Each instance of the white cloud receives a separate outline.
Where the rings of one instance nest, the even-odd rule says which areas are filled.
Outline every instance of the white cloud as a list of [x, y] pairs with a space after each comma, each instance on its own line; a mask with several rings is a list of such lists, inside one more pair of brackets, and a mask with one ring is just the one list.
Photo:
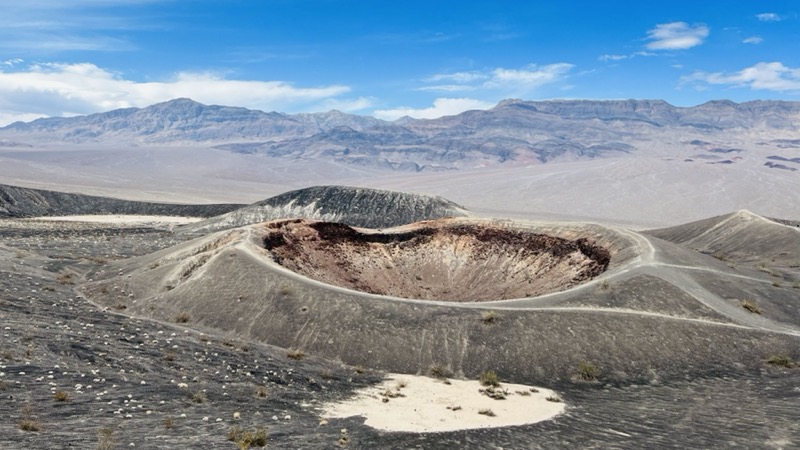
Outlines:
[[556, 63], [542, 66], [531, 64], [519, 69], [499, 68], [484, 71], [462, 72], [447, 74], [436, 74], [423, 81], [430, 82], [437, 82], [444, 81], [450, 83], [435, 85], [423, 86], [416, 89], [423, 91], [439, 91], [446, 92], [469, 91], [488, 91], [501, 96], [526, 96], [544, 85], [553, 84], [564, 80], [575, 65], [565, 63]]
[[709, 28], [703, 24], [691, 26], [684, 22], [674, 22], [670, 23], [660, 24], [647, 32], [650, 42], [645, 46], [650, 50], [678, 50], [691, 48], [701, 44], [705, 38], [709, 35]]
[[523, 87], [530, 89], [534, 89], [547, 84], [562, 80], [567, 73], [574, 67], [574, 65], [565, 63], [558, 63], [539, 67], [535, 65], [530, 65], [522, 69], [506, 69], [500, 68], [493, 70], [491, 79], [486, 82], [485, 86], [492, 88], [497, 87], [512, 87], [516, 89]]
[[783, 17], [775, 13], [761, 13], [756, 15], [756, 17], [759, 21], [768, 22], [775, 22], [783, 20]]
[[419, 119], [432, 119], [444, 116], [455, 115], [468, 110], [474, 110], [478, 109], [483, 110], [493, 107], [494, 103], [484, 101], [470, 98], [437, 98], [431, 107], [418, 109], [407, 107], [374, 111], [373, 115], [378, 118], [385, 120], [394, 120], [404, 116], [407, 116]]
[[763, 42], [763, 38], [759, 36], [752, 36], [743, 40], [742, 42], [748, 44], [759, 44]]
[[132, 106], [140, 107], [180, 97], [187, 97], [206, 104], [234, 105], [270, 111], [274, 110], [292, 112], [321, 109], [326, 103], [345, 109], [362, 109], [372, 104], [366, 99], [344, 99], [340, 97], [350, 91], [350, 87], [339, 85], [312, 87], [297, 87], [290, 83], [282, 81], [231, 80], [212, 73], [179, 73], [172, 79], [164, 81], [140, 82], [127, 79], [122, 75], [89, 63], [70, 64], [54, 63], [43, 63], [29, 66], [21, 70], [0, 69], [0, 120], [5, 124], [18, 120], [28, 120], [33, 117], [85, 114]]
[[603, 62], [614, 61], [618, 61], [630, 58], [631, 58], [635, 55], [629, 55], [609, 54], [604, 54], [600, 56], [597, 59]]
[[681, 80], [685, 83], [698, 83], [701, 88], [705, 85], [727, 85], [737, 87], [748, 87], [753, 90], [765, 90], [783, 92], [800, 92], [800, 68], [793, 68], [787, 67], [780, 62], [762, 62], [733, 73], [727, 74], [719, 72], [712, 73], [697, 72]]
[[467, 83], [488, 78], [487, 74], [479, 72], [455, 72], [457, 73], [443, 74], [436, 74], [424, 80], [430, 82], [434, 82], [449, 81], [457, 83]]

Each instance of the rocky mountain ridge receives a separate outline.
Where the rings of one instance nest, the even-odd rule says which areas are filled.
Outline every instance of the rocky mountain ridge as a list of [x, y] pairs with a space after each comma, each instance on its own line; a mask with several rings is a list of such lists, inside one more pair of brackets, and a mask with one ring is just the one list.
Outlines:
[[658, 145], [679, 145], [689, 149], [693, 141], [711, 142], [719, 146], [733, 143], [735, 137], [747, 134], [775, 133], [778, 140], [792, 142], [800, 138], [800, 102], [774, 101], [755, 101], [740, 103], [724, 100], [712, 101], [693, 107], [676, 107], [662, 100], [557, 100], [541, 101], [505, 100], [489, 110], [476, 110], [429, 120], [402, 119], [392, 122], [334, 111], [323, 113], [293, 115], [234, 107], [201, 104], [188, 99], [178, 99], [142, 108], [130, 108], [79, 117], [39, 119], [28, 123], [18, 122], [0, 129], [0, 143], [3, 147], [51, 144], [104, 144], [150, 146], [199, 144], [233, 152], [263, 154], [273, 157], [299, 159], [320, 158], [349, 164], [408, 171], [446, 170], [507, 163], [538, 164], [558, 160], [588, 159], [632, 153]]

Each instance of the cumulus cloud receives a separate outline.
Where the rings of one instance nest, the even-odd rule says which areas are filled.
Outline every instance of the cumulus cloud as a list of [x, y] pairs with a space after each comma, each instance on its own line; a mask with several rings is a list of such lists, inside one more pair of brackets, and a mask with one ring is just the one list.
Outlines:
[[759, 21], [768, 22], [775, 22], [783, 20], [783, 17], [775, 13], [761, 13], [756, 15], [756, 17]]
[[444, 116], [455, 115], [468, 110], [474, 110], [478, 109], [482, 110], [490, 108], [495, 105], [493, 103], [470, 98], [437, 98], [430, 107], [418, 109], [408, 107], [404, 107], [374, 111], [373, 115], [378, 118], [385, 120], [394, 120], [404, 116], [420, 119], [432, 119]]
[[790, 68], [779, 62], [762, 62], [733, 73], [727, 73], [716, 72], [712, 73], [704, 72], [697, 72], [682, 79], [683, 83], [692, 83], [701, 88], [707, 85], [727, 85], [735, 87], [747, 87], [753, 90], [765, 90], [781, 92], [800, 92], [800, 68]]
[[705, 38], [709, 35], [709, 28], [703, 24], [691, 26], [685, 22], [673, 22], [656, 25], [653, 29], [647, 31], [649, 41], [646, 45], [647, 49], [652, 50], [678, 50], [691, 48], [701, 44]]
[[341, 97], [350, 91], [349, 87], [341, 85], [310, 87], [299, 87], [284, 81], [231, 80], [214, 73], [200, 73], [184, 72], [164, 81], [141, 82], [127, 79], [122, 75], [89, 63], [68, 64], [58, 63], [43, 63], [28, 66], [19, 70], [8, 64], [0, 66], [0, 120], [5, 124], [18, 120], [29, 120], [34, 117], [60, 116], [91, 113], [126, 107], [140, 107], [180, 97], [187, 97], [203, 103], [242, 106], [255, 109], [294, 112], [321, 109], [326, 103], [347, 110], [357, 110], [371, 106], [371, 100], [365, 98], [347, 99]]
[[759, 36], [752, 36], [743, 40], [742, 42], [748, 44], [759, 44], [763, 42], [763, 38]]

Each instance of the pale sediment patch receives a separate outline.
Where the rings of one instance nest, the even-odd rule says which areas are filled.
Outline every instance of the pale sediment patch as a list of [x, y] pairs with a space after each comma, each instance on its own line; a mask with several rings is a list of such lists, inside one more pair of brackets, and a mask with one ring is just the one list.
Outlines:
[[389, 374], [384, 382], [379, 385], [360, 390], [354, 398], [338, 403], [324, 405], [322, 415], [327, 418], [341, 418], [355, 416], [364, 416], [366, 425], [380, 430], [423, 433], [525, 425], [551, 419], [564, 411], [565, 405], [552, 390], [525, 385], [504, 383], [494, 390], [505, 393], [505, 400], [493, 399], [481, 392], [483, 388], [478, 381], [466, 380], [443, 380], [420, 376], [397, 374]]
[[148, 224], [152, 223], [181, 224], [185, 224], [197, 222], [204, 218], [192, 217], [170, 216], [144, 215], [108, 215], [81, 215], [59, 216], [48, 216], [32, 218], [31, 220], [46, 221], [75, 222], [101, 223], [120, 224]]

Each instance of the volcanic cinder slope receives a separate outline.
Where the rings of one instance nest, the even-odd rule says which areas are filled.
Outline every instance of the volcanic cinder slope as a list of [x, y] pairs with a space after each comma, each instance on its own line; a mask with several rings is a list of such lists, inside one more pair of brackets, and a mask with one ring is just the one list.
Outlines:
[[[281, 448], [328, 448], [335, 445], [345, 427], [351, 448], [574, 448], [579, 447], [790, 448], [800, 442], [800, 422], [797, 411], [800, 349], [800, 234], [792, 221], [777, 222], [745, 211], [682, 226], [639, 233], [620, 227], [582, 222], [514, 221], [437, 215], [448, 210], [434, 198], [407, 196], [408, 204], [431, 205], [436, 213], [420, 222], [403, 224], [404, 207], [396, 210], [396, 226], [373, 229], [354, 227], [364, 210], [349, 216], [343, 204], [336, 224], [319, 217], [284, 218], [206, 233], [190, 226], [183, 230], [0, 219], [0, 315], [8, 348], [0, 373], [9, 401], [0, 403], [0, 446], [42, 446], [55, 441], [79, 447], [95, 446], [100, 426], [139, 448], [197, 445], [224, 446], [231, 426], [267, 426], [271, 445]], [[379, 383], [378, 370], [422, 375], [432, 370], [471, 380], [487, 370], [495, 370], [503, 382], [541, 385], [556, 391], [566, 404], [565, 412], [551, 420], [513, 427], [425, 434], [376, 432], [361, 417], [335, 418], [320, 427], [321, 404], [351, 397], [357, 388]], [[374, 191], [375, 209], [391, 217], [390, 195]], [[43, 422], [42, 432], [27, 432], [18, 428], [24, 414]], [[279, 210], [316, 191], [288, 194]], [[333, 194], [312, 209], [338, 207]], [[70, 393], [68, 402], [53, 401], [55, 389]], [[206, 403], [191, 401], [199, 391], [206, 392]], [[265, 398], [253, 394], [259, 386], [269, 389]], [[466, 278], [480, 278], [480, 285], [469, 285]]]
[[[648, 383], [688, 375], [698, 376], [734, 370], [758, 370], [770, 354], [798, 354], [800, 342], [795, 268], [783, 267], [779, 279], [748, 264], [726, 263], [674, 243], [619, 228], [592, 224], [493, 221], [456, 218], [377, 232], [315, 222], [257, 224], [217, 233], [140, 258], [122, 261], [107, 275], [95, 274], [96, 281], [85, 287], [86, 296], [110, 306], [122, 304], [133, 313], [166, 321], [185, 313], [196, 325], [359, 365], [406, 373], [426, 372], [433, 365], [443, 365], [459, 376], [473, 377], [483, 370], [496, 368], [505, 378], [546, 383], [569, 380], [582, 360], [599, 364], [607, 381]], [[533, 250], [504, 241], [503, 236], [546, 236], [556, 250]], [[479, 287], [468, 285], [462, 273], [476, 275], [481, 263], [485, 271]], [[759, 305], [763, 314], [752, 313], [741, 305], [744, 299]], [[780, 224], [763, 220], [758, 226], [786, 228]], [[784, 249], [800, 260], [799, 246]], [[498, 319], [481, 320], [489, 310]], [[531, 269], [515, 275], [514, 270]]]

